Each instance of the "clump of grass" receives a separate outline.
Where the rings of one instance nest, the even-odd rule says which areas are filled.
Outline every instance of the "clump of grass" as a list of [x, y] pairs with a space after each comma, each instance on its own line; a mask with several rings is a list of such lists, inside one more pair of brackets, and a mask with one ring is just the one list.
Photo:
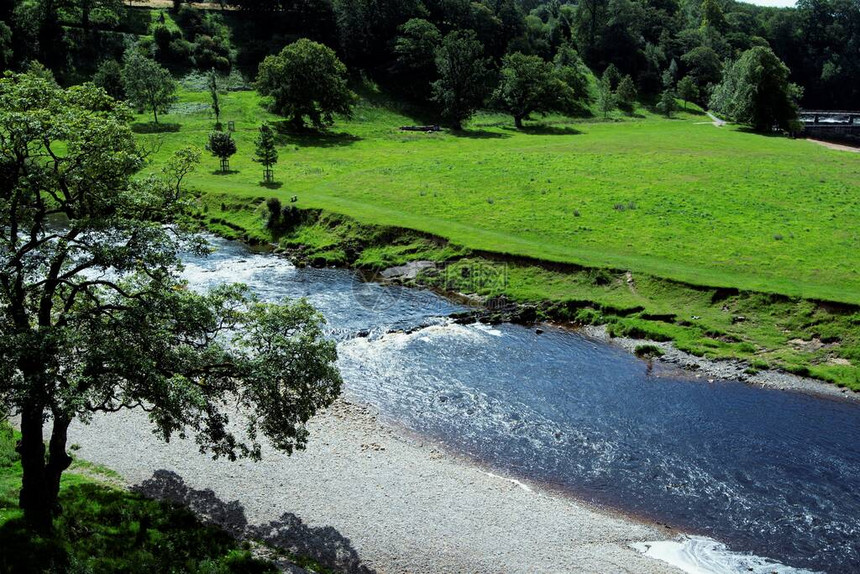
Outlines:
[[662, 356], [664, 355], [664, 351], [659, 347], [655, 345], [651, 344], [644, 344], [642, 345], [638, 345], [635, 347], [634, 354], [638, 357], [646, 359], [649, 359]]

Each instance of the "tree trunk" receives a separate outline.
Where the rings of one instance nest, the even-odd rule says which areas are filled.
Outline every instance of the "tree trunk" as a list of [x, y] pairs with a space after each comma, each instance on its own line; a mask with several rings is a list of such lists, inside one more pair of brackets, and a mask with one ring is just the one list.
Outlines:
[[157, 109], [156, 106], [153, 106], [154, 120], [156, 125], [159, 124], [158, 119]]
[[24, 518], [30, 527], [39, 532], [45, 533], [50, 531], [52, 526], [52, 504], [47, 495], [47, 482], [45, 458], [45, 448], [42, 435], [43, 427], [43, 408], [35, 405], [26, 405], [21, 414], [21, 432], [22, 438], [18, 447], [22, 466], [22, 486], [19, 499], [19, 505], [24, 512]]
[[46, 487], [47, 502], [53, 515], [59, 514], [62, 510], [58, 502], [61, 475], [71, 464], [73, 459], [67, 454], [66, 449], [68, 428], [71, 420], [62, 415], [54, 414], [53, 428], [48, 451], [48, 462], [46, 468], [45, 489]]
[[518, 130], [523, 128], [523, 116], [518, 114], [514, 116], [515, 126]]

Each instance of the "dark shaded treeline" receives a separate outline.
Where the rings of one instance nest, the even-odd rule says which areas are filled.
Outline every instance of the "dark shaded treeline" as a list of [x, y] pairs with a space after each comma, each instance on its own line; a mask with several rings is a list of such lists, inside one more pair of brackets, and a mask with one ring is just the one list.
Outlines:
[[[768, 45], [791, 70], [791, 80], [804, 88], [803, 107], [852, 108], [860, 95], [860, 0], [800, 0], [796, 8], [768, 8], [727, 0], [480, 0], [230, 0], [227, 11], [199, 11], [175, 2], [174, 16], [182, 31], [156, 31], [148, 41], [155, 56], [169, 64], [226, 70], [235, 65], [252, 75], [261, 59], [304, 35], [333, 47], [352, 70], [363, 70], [375, 79], [410, 96], [423, 98], [434, 73], [434, 50], [448, 32], [473, 29], [487, 57], [498, 64], [506, 53], [521, 52], [551, 61], [563, 45], [571, 45], [599, 76], [610, 65], [633, 77], [640, 97], [656, 97], [663, 87], [662, 76], [667, 70], [678, 80], [688, 75], [696, 81], [700, 102], [706, 102], [721, 77], [724, 63], [753, 46]], [[37, 58], [65, 83], [87, 79], [103, 58], [119, 58], [130, 34], [148, 34], [149, 14], [128, 8], [116, 0], [3, 0], [0, 10], [0, 64], [20, 69]]]

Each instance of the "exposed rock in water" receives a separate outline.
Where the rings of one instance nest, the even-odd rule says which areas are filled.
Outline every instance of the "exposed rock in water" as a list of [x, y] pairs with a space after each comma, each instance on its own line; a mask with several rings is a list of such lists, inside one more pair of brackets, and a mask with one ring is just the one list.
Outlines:
[[390, 267], [382, 271], [380, 275], [387, 280], [414, 280], [420, 272], [430, 269], [435, 269], [436, 265], [433, 261], [413, 261], [401, 266]]

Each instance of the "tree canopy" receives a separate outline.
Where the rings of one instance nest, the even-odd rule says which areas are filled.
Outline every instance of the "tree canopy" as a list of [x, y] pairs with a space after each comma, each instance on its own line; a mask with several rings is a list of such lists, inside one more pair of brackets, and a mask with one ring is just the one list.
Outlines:
[[170, 72], [154, 61], [140, 54], [137, 50], [131, 49], [126, 52], [122, 72], [123, 88], [128, 101], [140, 111], [148, 110], [153, 112], [155, 123], [158, 123], [158, 114], [167, 112], [171, 104], [176, 101], [177, 82], [173, 78]]
[[[129, 408], [144, 408], [157, 433], [166, 441], [175, 435], [193, 437], [202, 451], [217, 457], [260, 457], [263, 435], [277, 448], [288, 452], [305, 446], [308, 434], [305, 424], [318, 408], [331, 404], [341, 388], [334, 343], [322, 337], [322, 317], [305, 302], [262, 303], [245, 286], [229, 285], [198, 295], [179, 277], [181, 252], [206, 253], [205, 242], [169, 223], [182, 219], [181, 181], [200, 156], [194, 149], [179, 150], [160, 173], [145, 177], [135, 176], [146, 160], [129, 127], [130, 112], [92, 84], [63, 89], [40, 77], [7, 74], [0, 81], [0, 309], [0, 406], [20, 415], [23, 479], [20, 500], [27, 521], [38, 530], [50, 530], [61, 475], [72, 461], [65, 449], [70, 421]], [[47, 454], [42, 435], [45, 424], [50, 426]]]
[[223, 173], [229, 171], [229, 158], [237, 152], [237, 147], [235, 141], [230, 133], [221, 131], [212, 131], [209, 135], [208, 141], [205, 148], [214, 156], [220, 159], [220, 168]]
[[523, 128], [523, 119], [528, 119], [531, 113], [544, 113], [552, 111], [564, 111], [573, 108], [576, 96], [572, 88], [563, 81], [564, 74], [558, 73], [556, 67], [537, 56], [528, 56], [518, 52], [503, 57], [499, 83], [493, 97], [498, 105], [513, 116], [517, 128]]
[[483, 47], [472, 30], [462, 32], [458, 31], [452, 32], [445, 37], [436, 52], [436, 63], [439, 79], [432, 84], [433, 99], [438, 103], [444, 116], [455, 130], [461, 129], [463, 124], [482, 104], [488, 93], [489, 64], [483, 53]]
[[303, 38], [285, 47], [279, 54], [266, 57], [260, 65], [257, 80], [257, 89], [262, 95], [271, 97], [273, 111], [290, 119], [296, 127], [303, 127], [306, 117], [316, 129], [332, 124], [334, 114], [350, 115], [355, 96], [347, 86], [347, 68], [337, 57], [332, 49], [316, 42]]
[[758, 131], [769, 131], [775, 126], [785, 129], [790, 128], [790, 122], [797, 117], [797, 101], [800, 95], [800, 89], [789, 81], [789, 70], [768, 47], [755, 47], [744, 52], [738, 60], [727, 66], [722, 82], [716, 87], [710, 101], [711, 108], [738, 122], [748, 124]]

